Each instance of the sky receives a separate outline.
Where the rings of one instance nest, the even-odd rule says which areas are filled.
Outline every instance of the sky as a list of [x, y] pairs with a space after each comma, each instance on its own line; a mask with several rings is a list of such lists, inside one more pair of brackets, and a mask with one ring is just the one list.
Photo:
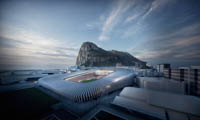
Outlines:
[[161, 63], [170, 63], [174, 66], [181, 66], [200, 65], [200, 0], [64, 0], [0, 0], [0, 69], [44, 69], [65, 68], [70, 65], [75, 65], [77, 55], [80, 47], [83, 42], [89, 41], [95, 43], [100, 47], [107, 50], [116, 50], [128, 52], [134, 56], [146, 62], [151, 65], [155, 65]]

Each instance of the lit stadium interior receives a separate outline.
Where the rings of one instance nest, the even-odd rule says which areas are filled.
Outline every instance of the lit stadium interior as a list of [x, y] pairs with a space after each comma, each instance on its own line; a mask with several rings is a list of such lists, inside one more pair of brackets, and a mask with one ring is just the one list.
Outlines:
[[95, 70], [97, 71], [88, 72], [81, 74], [76, 75], [68, 78], [65, 78], [65, 80], [69, 80], [75, 82], [81, 82], [86, 83], [84, 82], [89, 82], [100, 79], [108, 75], [113, 72], [115, 71], [112, 70]]

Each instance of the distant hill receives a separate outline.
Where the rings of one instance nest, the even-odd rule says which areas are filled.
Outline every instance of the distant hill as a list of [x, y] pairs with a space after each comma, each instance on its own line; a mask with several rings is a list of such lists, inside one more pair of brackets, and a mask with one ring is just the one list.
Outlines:
[[88, 42], [84, 42], [81, 47], [79, 51], [79, 53], [77, 58], [76, 65], [81, 66], [90, 67], [107, 66], [114, 66], [118, 65], [127, 66], [133, 66], [146, 67], [146, 62], [144, 62], [136, 58], [130, 54], [126, 52], [117, 51], [115, 50], [109, 51], [103, 50], [105, 49], [100, 48], [96, 45], [94, 43]]

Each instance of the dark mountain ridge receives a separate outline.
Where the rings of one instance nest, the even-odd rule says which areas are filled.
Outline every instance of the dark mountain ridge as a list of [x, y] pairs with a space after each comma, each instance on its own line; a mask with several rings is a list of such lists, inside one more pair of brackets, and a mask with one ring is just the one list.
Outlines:
[[99, 47], [93, 43], [91, 42], [84, 42], [81, 47], [79, 51], [79, 53], [76, 61], [76, 65], [80, 66], [91, 67], [111, 66], [121, 65], [124, 66], [133, 66], [144, 67], [146, 66], [146, 62], [144, 62], [138, 59], [127, 52], [123, 52], [115, 50], [107, 51]]

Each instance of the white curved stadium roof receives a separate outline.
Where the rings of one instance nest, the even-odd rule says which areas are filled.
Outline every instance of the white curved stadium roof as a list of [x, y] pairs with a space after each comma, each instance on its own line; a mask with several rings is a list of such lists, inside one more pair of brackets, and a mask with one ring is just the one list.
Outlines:
[[43, 87], [51, 90], [58, 94], [59, 94], [73, 101], [77, 102], [81, 102], [88, 101], [94, 99], [95, 99], [100, 96], [113, 91], [124, 87], [129, 85], [133, 83], [133, 80], [134, 74], [132, 71], [124, 69], [113, 69], [114, 72], [110, 73], [102, 78], [89, 82], [84, 83], [82, 82], [75, 82], [68, 80], [64, 80], [67, 78], [73, 77], [81, 74], [82, 75], [86, 74], [89, 72], [97, 71], [95, 70], [91, 70], [82, 72], [78, 72], [70, 74], [54, 75], [42, 78], [38, 81], [38, 84]]

